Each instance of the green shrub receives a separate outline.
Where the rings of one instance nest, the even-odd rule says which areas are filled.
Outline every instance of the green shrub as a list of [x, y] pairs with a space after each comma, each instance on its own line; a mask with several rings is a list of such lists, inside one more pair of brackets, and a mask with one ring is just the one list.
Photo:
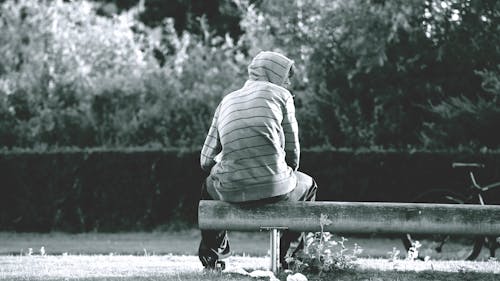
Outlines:
[[245, 80], [247, 58], [231, 38], [217, 36], [210, 32], [205, 19], [200, 19], [203, 35], [196, 35], [185, 32], [179, 35], [175, 30], [173, 21], [166, 19], [161, 25], [151, 29], [137, 20], [145, 7], [138, 6], [113, 17], [99, 16], [93, 3], [86, 1], [77, 2], [22, 0], [18, 1], [6, 1], [1, 4], [0, 79], [1, 114], [6, 117], [1, 121], [0, 134], [5, 135], [0, 141], [1, 146], [33, 147], [38, 146], [56, 147], [67, 146], [89, 147], [100, 146], [146, 146], [150, 145], [196, 147], [202, 144], [217, 103], [224, 94], [241, 86]]
[[[254, 5], [242, 0], [238, 2], [243, 12], [242, 26], [251, 51], [270, 48], [283, 50], [297, 60], [301, 74], [296, 98], [308, 106], [298, 110], [298, 118], [304, 129], [315, 131], [302, 133], [302, 143], [306, 146], [325, 144], [352, 147], [418, 147], [424, 145], [430, 148], [469, 146], [472, 139], [490, 148], [498, 147], [498, 140], [485, 140], [474, 135], [487, 133], [489, 126], [481, 126], [476, 134], [469, 129], [470, 122], [459, 123], [435, 116], [433, 107], [427, 104], [437, 105], [464, 96], [475, 104], [479, 97], [486, 101], [476, 109], [493, 118], [497, 116], [485, 104], [491, 101], [491, 97], [486, 97], [481, 85], [489, 82], [477, 71], [495, 71], [500, 54], [495, 46], [499, 44], [498, 19], [499, 1], [460, 0], [442, 1], [315, 1], [310, 0], [284, 1], [260, 1]], [[434, 125], [433, 129], [442, 132], [443, 137], [428, 134], [422, 139], [421, 132], [428, 133], [426, 122]], [[460, 131], [467, 134], [450, 142]]]
[[434, 142], [437, 140], [440, 147], [455, 147], [461, 145], [465, 145], [478, 148], [487, 147], [496, 147], [500, 142], [500, 136], [490, 133], [497, 130], [498, 124], [498, 120], [500, 120], [500, 64], [495, 71], [484, 71], [478, 72], [483, 81], [482, 85], [485, 92], [477, 97], [471, 98], [465, 96], [451, 97], [436, 105], [429, 105], [429, 109], [435, 115], [436, 119], [434, 122], [427, 122], [424, 130], [421, 135], [422, 141], [427, 146], [436, 146]]
[[13, 130], [25, 133], [18, 137], [19, 141], [18, 146], [33, 146], [43, 144], [51, 146], [91, 146], [99, 144], [95, 134], [97, 130], [91, 117], [92, 99], [106, 91], [110, 83], [119, 84], [123, 89], [136, 88], [132, 86], [140, 83], [142, 74], [148, 67], [130, 26], [132, 25], [131, 19], [125, 14], [115, 18], [108, 18], [97, 16], [91, 3], [86, 1], [77, 2], [23, 0], [2, 2], [0, 29], [2, 33], [0, 61], [4, 74], [0, 76], [0, 95], [7, 98], [9, 111], [18, 121], [17, 125], [23, 130]]
[[[104, 231], [149, 230], [161, 227], [169, 227], [179, 222], [194, 226], [197, 221], [197, 208], [201, 184], [207, 175], [199, 168], [199, 150], [153, 148], [91, 149], [66, 148], [47, 151], [47, 147], [38, 147], [37, 150], [19, 149], [0, 151], [0, 205], [3, 209], [0, 213], [0, 230], [19, 231]], [[410, 202], [415, 196], [431, 189], [446, 188], [461, 192], [468, 188], [470, 180], [466, 171], [451, 168], [452, 161], [485, 163], [486, 167], [476, 173], [478, 184], [487, 184], [498, 180], [500, 173], [500, 151], [455, 151], [437, 152], [415, 151], [385, 151], [318, 149], [302, 151], [301, 170], [311, 175], [319, 186], [317, 199], [321, 201]], [[500, 204], [500, 188], [488, 191], [487, 198], [488, 204]]]
[[[114, 15], [100, 12], [98, 5], [88, 1], [67, 1], [5, 0], [0, 5], [0, 147], [91, 147], [134, 146], [157, 147], [166, 146], [201, 147], [214, 110], [223, 95], [242, 86], [247, 77], [246, 65], [259, 50], [279, 50], [295, 60], [298, 68], [294, 89], [302, 146], [429, 148], [466, 147], [497, 148], [500, 142], [489, 134], [498, 118], [498, 65], [499, 57], [499, 1], [462, 0], [438, 1], [396, 1], [362, 0], [335, 1], [295, 0], [259, 1], [237, 0], [243, 33], [237, 41], [208, 26], [209, 17], [189, 18], [190, 29], [198, 33], [176, 30], [180, 25], [171, 19], [155, 19], [154, 28], [141, 22], [148, 8], [140, 0], [138, 5]], [[221, 2], [225, 9], [233, 11], [233, 5]]]

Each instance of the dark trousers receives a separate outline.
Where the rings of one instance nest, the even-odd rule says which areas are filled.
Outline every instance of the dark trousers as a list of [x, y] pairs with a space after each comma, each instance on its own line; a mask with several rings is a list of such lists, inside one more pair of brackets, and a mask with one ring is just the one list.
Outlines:
[[[201, 240], [198, 252], [199, 258], [204, 267], [213, 267], [217, 261], [230, 255], [228, 235], [226, 230], [201, 230]], [[297, 181], [297, 185], [292, 191], [287, 194], [275, 197], [253, 201], [238, 203], [247, 206], [255, 206], [274, 203], [282, 201], [316, 201], [317, 186], [316, 182], [309, 176], [301, 172], [296, 172]], [[304, 247], [304, 233], [284, 230], [280, 238], [280, 263], [286, 268], [285, 256], [293, 256]], [[201, 200], [213, 200], [207, 191], [206, 185], [204, 182], [201, 193]], [[294, 245], [293, 249], [290, 248], [293, 243]]]

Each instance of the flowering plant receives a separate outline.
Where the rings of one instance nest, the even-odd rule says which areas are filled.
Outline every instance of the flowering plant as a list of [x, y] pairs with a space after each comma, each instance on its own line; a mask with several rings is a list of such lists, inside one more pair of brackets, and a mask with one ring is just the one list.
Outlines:
[[351, 269], [355, 267], [354, 261], [356, 260], [358, 255], [363, 251], [359, 245], [355, 244], [351, 251], [348, 249], [345, 242], [349, 240], [341, 236], [337, 238], [332, 234], [323, 230], [324, 225], [327, 225], [331, 223], [327, 216], [322, 214], [320, 219], [321, 227], [321, 231], [314, 233], [310, 232], [305, 237], [305, 242], [303, 251], [299, 252], [296, 256], [288, 258], [287, 261], [291, 269], [298, 272], [302, 272], [323, 273], [349, 269]]

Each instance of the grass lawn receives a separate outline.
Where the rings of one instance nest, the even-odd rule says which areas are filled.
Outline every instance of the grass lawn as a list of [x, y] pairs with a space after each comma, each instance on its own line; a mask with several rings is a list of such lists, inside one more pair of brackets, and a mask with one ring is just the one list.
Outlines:
[[[208, 273], [203, 271], [197, 257], [172, 255], [150, 256], [78, 255], [62, 255], [60, 256], [0, 256], [0, 280], [38, 280], [42, 281], [53, 280], [153, 280], [258, 280], [251, 277], [236, 273], [245, 268], [249, 273], [253, 270], [265, 270], [268, 262], [267, 257], [245, 257], [237, 256], [227, 259], [228, 266], [225, 272], [219, 273]], [[309, 280], [342, 280], [346, 281], [357, 280], [427, 280], [498, 280], [500, 272], [500, 262], [453, 262], [441, 261], [429, 262], [398, 260], [392, 261], [385, 259], [360, 259], [355, 262], [354, 269], [319, 276], [315, 274], [306, 274]], [[287, 273], [282, 273], [277, 277], [281, 280], [286, 280]], [[260, 280], [269, 280], [269, 278], [260, 278]]]
[[[72, 234], [56, 232], [52, 233], [24, 233], [0, 232], [0, 255], [22, 255], [27, 254], [30, 248], [37, 254], [43, 246], [48, 255], [60, 255], [64, 253], [76, 255], [80, 254], [101, 255], [106, 255], [111, 253], [119, 255], [142, 255], [146, 254], [155, 255], [175, 254], [180, 255], [196, 255], [200, 237], [200, 230], [191, 229], [180, 231], [174, 231], [111, 233], [88, 233]], [[383, 258], [388, 258], [393, 249], [399, 251], [401, 259], [405, 257], [405, 251], [401, 241], [397, 238], [389, 238], [380, 236], [364, 237], [354, 236], [347, 239], [346, 246], [351, 250], [356, 242], [363, 250], [360, 257]], [[268, 252], [269, 242], [268, 232], [229, 232], [232, 252], [237, 255], [265, 256]], [[484, 248], [478, 260], [488, 260], [488, 253]]]
[[[0, 232], [0, 280], [38, 280], [42, 281], [53, 280], [91, 280], [96, 281], [113, 280], [150, 280], [271, 280], [267, 278], [254, 278], [240, 274], [231, 273], [245, 268], [249, 271], [257, 269], [263, 270], [268, 267], [268, 236], [267, 232], [257, 233], [230, 233], [230, 237], [234, 256], [227, 260], [227, 270], [222, 273], [208, 273], [203, 271], [196, 255], [200, 235], [198, 230], [185, 230], [177, 232], [101, 233], [68, 234], [64, 233], [51, 233], [43, 234]], [[349, 241], [346, 247], [351, 248], [355, 242], [365, 250], [356, 263], [355, 269], [319, 276], [315, 274], [307, 274], [309, 280], [377, 281], [388, 280], [408, 281], [453, 280], [500, 280], [500, 263], [496, 261], [468, 262], [460, 261], [405, 261], [400, 239], [377, 237], [364, 238], [356, 237], [348, 237]], [[395, 247], [401, 251], [400, 258], [393, 261], [387, 260], [388, 254]], [[286, 275], [281, 274], [278, 279], [286, 281]], [[44, 247], [45, 255], [41, 255], [40, 248]]]
[[[196, 255], [200, 237], [199, 231], [195, 229], [172, 232], [141, 232], [119, 233], [92, 233], [70, 234], [57, 232], [53, 233], [24, 233], [0, 232], [0, 255], [25, 255], [31, 247], [34, 253], [38, 253], [43, 246], [47, 255], [59, 255], [66, 253], [75, 255], [82, 254], [97, 254], [106, 255], [111, 253], [125, 255], [142, 255], [147, 254], [162, 255], [166, 254], [187, 255]], [[269, 246], [269, 239], [268, 232], [229, 232], [232, 253], [239, 255], [263, 256], [267, 254]], [[400, 239], [379, 237], [364, 238], [358, 237], [348, 237], [346, 244], [348, 248], [352, 248], [355, 242], [363, 248], [362, 257], [387, 257], [389, 252], [395, 247], [400, 251], [403, 257], [405, 252]]]

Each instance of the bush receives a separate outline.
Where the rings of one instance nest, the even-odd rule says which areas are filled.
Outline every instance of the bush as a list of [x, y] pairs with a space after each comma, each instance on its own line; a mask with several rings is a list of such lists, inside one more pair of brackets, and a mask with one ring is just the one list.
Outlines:
[[[391, 1], [369, 0], [329, 1], [297, 0], [257, 1], [241, 0], [233, 1], [240, 11], [243, 34], [237, 41], [206, 24], [214, 21], [209, 16], [189, 19], [190, 29], [198, 33], [176, 30], [180, 25], [172, 20], [155, 18], [153, 28], [139, 21], [149, 12], [143, 2], [118, 14], [107, 15], [91, 1], [69, 1], [5, 0], [0, 6], [0, 147], [96, 147], [133, 146], [156, 147], [166, 146], [201, 147], [215, 107], [223, 95], [242, 86], [247, 77], [246, 68], [249, 61], [260, 49], [281, 51], [295, 60], [298, 68], [294, 90], [302, 146], [368, 147], [401, 148], [498, 147], [500, 141], [488, 134], [498, 117], [498, 64], [499, 58], [498, 1], [461, 0], [439, 1]], [[223, 8], [233, 11], [233, 5], [221, 1]]]
[[[181, 222], [194, 227], [197, 221], [197, 208], [201, 185], [206, 175], [199, 167], [199, 150], [165, 149], [70, 149], [66, 148], [53, 151], [13, 150], [0, 152], [0, 204], [2, 208], [0, 215], [0, 230], [17, 231], [106, 231], [151, 230]], [[450, 164], [454, 161], [483, 162], [487, 166], [476, 173], [479, 184], [487, 184], [500, 179], [500, 165], [499, 150], [480, 153], [472, 151], [452, 151], [437, 153], [418, 151], [413, 152], [345, 150], [322, 149], [324, 150], [306, 150], [302, 152], [301, 170], [311, 175], [318, 184], [318, 201], [337, 201], [410, 202], [415, 196], [431, 189], [447, 188], [460, 192], [466, 189], [470, 181], [466, 171], [453, 169]], [[487, 204], [498, 204], [500, 199], [500, 188], [487, 192]]]
[[451, 97], [436, 105], [429, 105], [430, 111], [435, 114], [436, 120], [425, 124], [425, 129], [421, 135], [424, 145], [431, 146], [436, 146], [434, 141], [437, 140], [440, 147], [451, 147], [465, 145], [478, 148], [485, 147], [494, 147], [500, 144], [500, 136], [490, 133], [495, 131], [498, 125], [498, 120], [500, 120], [500, 65], [496, 71], [485, 71], [477, 72], [481, 77], [483, 81], [482, 85], [485, 92], [474, 99], [465, 96]]
[[91, 2], [81, 1], [77, 2], [22, 0], [18, 1], [6, 1], [1, 4], [0, 75], [1, 114], [6, 117], [1, 121], [0, 132], [7, 137], [0, 139], [0, 145], [10, 147], [53, 147], [74, 146], [83, 147], [106, 146], [146, 146], [150, 145], [196, 147], [202, 144], [217, 103], [225, 93], [242, 85], [246, 76], [247, 59], [229, 36], [221, 37], [210, 32], [205, 19], [199, 19], [204, 34], [176, 33], [173, 20], [166, 19], [161, 25], [151, 29], [137, 20], [145, 7], [138, 6], [113, 17], [98, 15], [96, 7]]
[[75, 2], [23, 0], [21, 1], [4, 1], [1, 6], [2, 21], [0, 27], [2, 32], [0, 64], [4, 72], [0, 77], [0, 95], [7, 98], [7, 106], [11, 115], [15, 118], [25, 134], [19, 136], [17, 146], [32, 146], [44, 144], [51, 146], [91, 146], [99, 144], [91, 111], [93, 99], [107, 90], [107, 85], [120, 83], [123, 89], [136, 88], [131, 86], [140, 84], [142, 74], [148, 67], [138, 44], [130, 27], [132, 23], [127, 15], [114, 18], [108, 18], [97, 16], [91, 3], [85, 1]]
[[[302, 74], [297, 98], [305, 100], [306, 107], [298, 110], [298, 117], [306, 131], [311, 128], [316, 133], [304, 132], [301, 136], [305, 146], [317, 145], [318, 141], [336, 146], [357, 147], [418, 147], [423, 144], [430, 148], [464, 145], [470, 145], [470, 140], [474, 139], [491, 148], [499, 147], [497, 140], [485, 142], [470, 134], [453, 142], [446, 141], [456, 135], [445, 118], [435, 117], [433, 106], [464, 95], [474, 103], [486, 94], [480, 85], [488, 80], [477, 71], [495, 71], [497, 66], [499, 37], [498, 26], [498, 1], [474, 1], [456, 0], [444, 2], [440, 1], [329, 1], [259, 1], [257, 6], [241, 0], [240, 5], [243, 11], [243, 29], [252, 50], [272, 48], [284, 50], [298, 61]], [[450, 134], [449, 139], [427, 134], [425, 139], [421, 137], [421, 132], [426, 132], [427, 122], [445, 135]], [[454, 127], [467, 133], [468, 123], [455, 123]], [[484, 114], [493, 117], [484, 105], [477, 110], [485, 110]], [[487, 127], [481, 127], [481, 132], [486, 132]]]

